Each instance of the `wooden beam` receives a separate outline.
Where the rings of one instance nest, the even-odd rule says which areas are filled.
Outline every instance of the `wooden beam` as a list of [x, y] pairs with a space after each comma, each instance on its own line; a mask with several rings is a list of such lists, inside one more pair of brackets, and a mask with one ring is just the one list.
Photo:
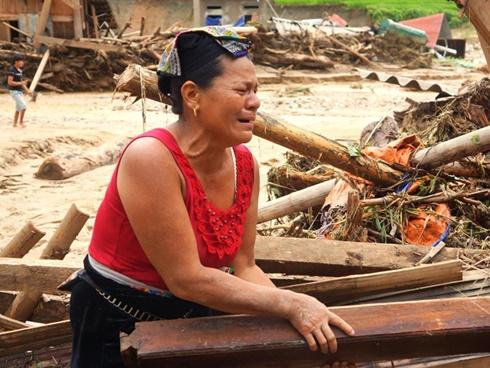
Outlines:
[[33, 260], [10, 258], [0, 258], [0, 283], [3, 289], [9, 289], [15, 291], [22, 290], [28, 282], [30, 287], [39, 291], [46, 293], [57, 293], [57, 287], [60, 283], [68, 278], [73, 272], [77, 271], [83, 267], [81, 260], [75, 262], [71, 262], [55, 260]]
[[59, 45], [76, 48], [95, 50], [95, 51], [99, 50], [107, 52], [121, 52], [124, 50], [119, 46], [102, 43], [88, 42], [84, 41], [70, 40], [51, 37], [45, 36], [38, 36], [37, 38], [39, 43], [47, 44], [48, 46], [53, 45]]
[[2, 24], [9, 28], [10, 28], [23, 35], [32, 40], [33, 36], [26, 33], [18, 28], [15, 27], [4, 21], [2, 21]]
[[81, 8], [79, 0], [73, 0], [71, 1], [77, 5], [73, 7], [73, 19], [74, 33], [74, 37], [75, 39], [79, 39], [83, 37], [82, 18]]
[[72, 337], [71, 325], [69, 321], [61, 321], [37, 327], [33, 327], [0, 333], [0, 357], [55, 345], [65, 343], [70, 341]]
[[98, 20], [95, 7], [93, 4], [90, 5], [91, 9], [91, 14], [94, 30], [94, 34], [95, 38], [99, 39], [100, 37]]
[[34, 93], [38, 83], [40, 79], [50, 56], [50, 51], [51, 50], [47, 49], [44, 54], [38, 67], [30, 85], [29, 88], [32, 93]]
[[[326, 240], [320, 240], [291, 238], [257, 237], [255, 249], [256, 262], [266, 273], [282, 273], [292, 275], [341, 276], [391, 270], [414, 266], [428, 251], [422, 247], [411, 245], [369, 243]], [[434, 258], [435, 262], [459, 259], [463, 255], [471, 259], [482, 259], [490, 256], [490, 251], [449, 248], [445, 248]]]
[[36, 228], [33, 223], [29, 221], [22, 228], [7, 244], [0, 252], [0, 257], [5, 257], [20, 258], [29, 252], [32, 248], [45, 234], [45, 233]]
[[47, 24], [50, 11], [51, 7], [52, 0], [44, 0], [41, 11], [38, 18], [37, 23], [36, 30], [34, 35], [33, 44], [34, 48], [38, 48], [41, 42], [39, 39], [40, 36], [43, 35]]
[[0, 314], [0, 328], [6, 330], [13, 330], [30, 327], [25, 323], [21, 322], [15, 319], [10, 318], [2, 314]]
[[122, 343], [128, 367], [150, 367], [154, 368], [163, 367], [202, 367], [205, 360], [206, 366], [244, 368], [262, 366], [273, 367], [310, 367], [336, 361], [348, 361], [357, 362], [455, 354], [490, 352], [490, 297], [477, 298], [463, 298], [416, 302], [381, 304], [329, 308], [352, 325], [356, 332], [355, 336], [349, 337], [334, 328], [338, 343], [338, 351], [335, 355], [309, 351], [305, 341], [287, 320], [269, 317], [245, 316], [231, 316], [191, 319], [184, 319], [137, 323], [135, 331]]
[[462, 280], [463, 274], [461, 261], [453, 260], [455, 261], [447, 261], [436, 264], [413, 267], [396, 270], [373, 273], [362, 275], [354, 275], [327, 280], [301, 284], [285, 287], [290, 290], [311, 295], [328, 305], [349, 300], [365, 295], [376, 293], [381, 293], [404, 290]]

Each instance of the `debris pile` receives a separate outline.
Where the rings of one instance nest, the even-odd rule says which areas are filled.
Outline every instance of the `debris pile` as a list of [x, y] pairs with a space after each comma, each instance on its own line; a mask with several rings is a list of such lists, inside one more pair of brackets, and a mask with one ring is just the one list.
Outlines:
[[[387, 118], [369, 125], [361, 135], [360, 144], [349, 146], [349, 153], [352, 159], [366, 155], [388, 162], [392, 167], [405, 173], [398, 183], [387, 187], [332, 168], [315, 160], [288, 153], [286, 164], [271, 169], [269, 173], [269, 192], [272, 198], [288, 195], [294, 189], [305, 188], [321, 181], [311, 182], [311, 174], [320, 170], [323, 175], [335, 175], [339, 180], [327, 196], [319, 212], [320, 203], [314, 211], [301, 214], [296, 213], [284, 218], [260, 225], [259, 232], [264, 235], [285, 236], [294, 235], [312, 237], [312, 230], [317, 230], [315, 236], [328, 239], [411, 244], [434, 246], [442, 242], [453, 247], [490, 249], [490, 147], [489, 141], [490, 95], [490, 79], [485, 78], [478, 82], [464, 86], [459, 95], [432, 101], [419, 103], [412, 101], [406, 110], [394, 113], [394, 118]], [[452, 157], [455, 151], [468, 151], [461, 155]], [[445, 146], [436, 144], [446, 141]], [[288, 187], [288, 181], [295, 184]]]
[[275, 67], [293, 66], [293, 68], [328, 69], [334, 67], [335, 63], [354, 65], [364, 64], [370, 66], [379, 61], [393, 64], [397, 64], [407, 68], [431, 67], [432, 57], [427, 47], [411, 39], [388, 31], [385, 35], [375, 35], [369, 31], [354, 33], [326, 34], [320, 27], [313, 33], [308, 31], [291, 33], [285, 35], [259, 27], [257, 34], [252, 35], [255, 47], [254, 62]]

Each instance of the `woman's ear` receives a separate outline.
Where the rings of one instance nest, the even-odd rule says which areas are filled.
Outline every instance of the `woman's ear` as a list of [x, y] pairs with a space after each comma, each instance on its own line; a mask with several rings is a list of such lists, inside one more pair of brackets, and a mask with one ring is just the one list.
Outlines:
[[182, 98], [183, 106], [187, 106], [191, 110], [199, 106], [200, 98], [201, 98], [199, 86], [195, 83], [191, 81], [186, 81], [181, 88], [181, 94]]

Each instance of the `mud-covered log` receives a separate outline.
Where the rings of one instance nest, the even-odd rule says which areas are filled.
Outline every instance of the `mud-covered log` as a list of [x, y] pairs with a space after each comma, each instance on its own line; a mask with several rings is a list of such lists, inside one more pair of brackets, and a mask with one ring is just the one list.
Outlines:
[[129, 140], [127, 139], [116, 143], [107, 143], [84, 153], [75, 155], [71, 154], [63, 156], [53, 156], [46, 158], [40, 166], [35, 176], [40, 179], [53, 180], [61, 180], [69, 178], [102, 166], [114, 164], [117, 160]]

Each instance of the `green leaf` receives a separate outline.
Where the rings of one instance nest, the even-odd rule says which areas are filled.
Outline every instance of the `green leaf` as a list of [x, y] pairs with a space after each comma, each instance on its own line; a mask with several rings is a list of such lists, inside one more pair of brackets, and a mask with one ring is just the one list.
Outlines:
[[348, 152], [350, 157], [357, 157], [361, 156], [361, 152], [359, 146], [355, 145], [350, 145], [346, 148], [348, 148]]

